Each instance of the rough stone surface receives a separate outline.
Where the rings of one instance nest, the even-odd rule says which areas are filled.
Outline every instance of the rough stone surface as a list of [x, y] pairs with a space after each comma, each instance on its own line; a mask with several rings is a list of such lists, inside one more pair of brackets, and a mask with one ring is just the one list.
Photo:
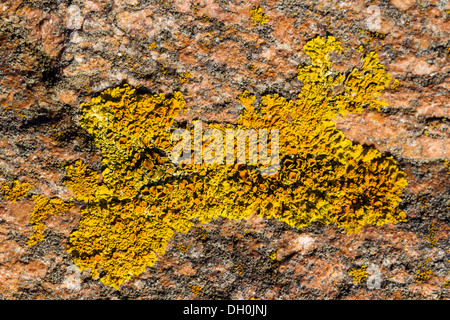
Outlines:
[[[449, 159], [450, 29], [450, 2], [446, 0], [426, 1], [395, 0], [385, 1], [301, 1], [293, 0], [237, 1], [147, 0], [83, 1], [12, 0], [0, 2], [0, 183], [18, 179], [36, 185], [31, 193], [68, 199], [72, 196], [63, 183], [59, 162], [81, 159], [99, 168], [101, 159], [89, 136], [79, 128], [80, 104], [106, 88], [126, 83], [156, 92], [182, 91], [190, 111], [178, 119], [236, 123], [242, 108], [235, 99], [244, 89], [257, 94], [277, 93], [294, 100], [302, 85], [296, 78], [297, 66], [308, 62], [302, 48], [306, 41], [318, 35], [333, 35], [343, 43], [344, 53], [335, 57], [334, 68], [343, 70], [350, 64], [358, 64], [361, 56], [355, 49], [361, 45], [368, 51], [375, 50], [388, 71], [401, 82], [397, 92], [385, 91], [383, 97], [390, 105], [379, 112], [367, 110], [360, 114], [336, 118], [337, 127], [353, 142], [374, 147], [386, 155], [392, 155], [407, 174], [408, 183], [401, 206], [408, 216], [407, 223], [377, 227], [367, 226], [359, 233], [349, 236], [334, 227], [315, 224], [298, 231], [280, 222], [253, 217], [246, 221], [216, 220], [205, 225], [197, 225], [189, 233], [175, 236], [164, 255], [148, 270], [116, 290], [90, 278], [88, 271], [79, 273], [66, 249], [69, 234], [79, 225], [81, 203], [69, 212], [48, 220], [44, 241], [30, 248], [26, 243], [33, 230], [28, 221], [33, 204], [31, 197], [16, 203], [0, 200], [0, 297], [6, 299], [247, 299], [254, 297], [265, 299], [449, 299], [449, 289], [442, 285], [450, 279], [449, 222], [450, 193], [449, 170], [443, 161]], [[378, 31], [386, 35], [383, 40], [368, 32], [368, 6], [378, 6], [381, 16]], [[250, 18], [250, 10], [259, 4], [270, 19], [267, 24], [255, 26]], [[432, 275], [424, 284], [415, 282], [417, 268], [427, 257]], [[368, 268], [369, 280], [354, 284], [348, 270], [364, 265]], [[423, 239], [432, 223], [436, 231], [436, 245], [432, 247]], [[188, 70], [194, 77], [187, 83], [181, 83], [178, 77]], [[201, 227], [208, 233], [204, 239], [196, 237]], [[200, 294], [193, 293], [192, 285], [201, 286]]]

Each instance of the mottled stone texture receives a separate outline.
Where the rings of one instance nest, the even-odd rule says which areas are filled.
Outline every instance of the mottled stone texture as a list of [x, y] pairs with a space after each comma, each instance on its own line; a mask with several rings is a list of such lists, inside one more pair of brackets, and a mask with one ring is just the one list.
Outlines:
[[[18, 179], [36, 185], [31, 193], [68, 199], [72, 196], [62, 182], [61, 162], [82, 159], [100, 171], [100, 153], [92, 145], [92, 139], [78, 127], [80, 104], [105, 88], [127, 83], [156, 93], [182, 91], [190, 111], [179, 116], [180, 121], [196, 119], [235, 123], [242, 108], [235, 99], [245, 89], [259, 96], [275, 92], [293, 100], [302, 85], [296, 78], [297, 67], [308, 62], [302, 48], [306, 41], [318, 35], [334, 35], [344, 46], [343, 54], [334, 56], [334, 68], [341, 70], [359, 63], [362, 54], [355, 49], [361, 45], [368, 51], [376, 50], [387, 70], [401, 82], [396, 92], [388, 90], [382, 96], [390, 105], [384, 109], [335, 119], [338, 126], [353, 142], [371, 146], [394, 158], [407, 174], [408, 186], [404, 191], [401, 207], [408, 214], [408, 222], [380, 227], [365, 227], [360, 233], [348, 236], [335, 227], [315, 224], [298, 231], [280, 222], [253, 217], [246, 221], [217, 220], [175, 237], [165, 254], [153, 267], [116, 290], [78, 271], [66, 249], [68, 238], [79, 222], [81, 202], [69, 213], [49, 218], [44, 241], [33, 247], [27, 247], [26, 240], [34, 231], [28, 221], [33, 204], [31, 197], [13, 204], [0, 197], [0, 297], [7, 299], [247, 299], [254, 297], [265, 299], [449, 299], [449, 289], [442, 285], [450, 278], [449, 209], [449, 170], [443, 160], [448, 159], [449, 132], [450, 2], [446, 0], [305, 1], [301, 0], [254, 1], [130, 0], [91, 0], [87, 1], [9, 0], [0, 3], [0, 184]], [[416, 270], [428, 257], [432, 276], [424, 283], [415, 283]], [[259, 5], [270, 19], [268, 23], [255, 27], [249, 10]], [[347, 270], [365, 265], [370, 279], [354, 284]], [[436, 231], [436, 246], [423, 239], [432, 223]], [[380, 10], [380, 24], [374, 24], [373, 10], [366, 9], [375, 5]], [[191, 81], [183, 83], [179, 79], [188, 70], [192, 75]], [[200, 292], [191, 289], [195, 285], [201, 287]], [[382, 40], [375, 32], [386, 35]]]

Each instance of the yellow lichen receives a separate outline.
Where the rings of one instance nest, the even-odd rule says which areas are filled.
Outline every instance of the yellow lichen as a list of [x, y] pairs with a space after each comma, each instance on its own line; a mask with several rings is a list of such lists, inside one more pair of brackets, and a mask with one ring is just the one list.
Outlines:
[[400, 85], [400, 83], [398, 79], [395, 79], [393, 83], [391, 84], [390, 88], [392, 91], [396, 91]]
[[[378, 56], [372, 52], [363, 56], [363, 65], [345, 74], [332, 71], [329, 53], [342, 51], [340, 43], [333, 37], [318, 37], [308, 42], [303, 48], [311, 60], [311, 65], [298, 68], [298, 79], [304, 83], [296, 101], [289, 101], [277, 94], [262, 96], [260, 105], [256, 105], [256, 97], [246, 90], [238, 99], [245, 108], [236, 126], [212, 124], [208, 126], [225, 134], [227, 129], [279, 129], [280, 169], [262, 175], [263, 163], [250, 164], [247, 160], [240, 164], [192, 163], [174, 164], [169, 156], [175, 145], [171, 135], [175, 116], [186, 106], [181, 92], [174, 92], [173, 96], [142, 94], [130, 86], [108, 89], [82, 106], [81, 126], [90, 134], [101, 151], [103, 170], [100, 176], [80, 161], [66, 167], [67, 173], [65, 183], [77, 199], [86, 202], [78, 229], [71, 234], [68, 249], [81, 269], [90, 269], [92, 277], [97, 278], [103, 270], [102, 282], [117, 288], [126, 280], [143, 272], [147, 266], [152, 266], [176, 232], [188, 232], [196, 221], [205, 223], [219, 217], [237, 220], [249, 218], [255, 211], [264, 217], [277, 219], [297, 228], [305, 227], [316, 221], [341, 227], [348, 233], [358, 232], [365, 224], [380, 225], [405, 221], [406, 215], [398, 207], [402, 190], [406, 185], [405, 174], [398, 169], [393, 157], [383, 157], [377, 150], [353, 144], [336, 127], [332, 119], [340, 114], [361, 112], [363, 108], [377, 108], [387, 104], [376, 99], [382, 89], [388, 87], [391, 79], [379, 62]], [[197, 240], [207, 239], [206, 229], [197, 228]], [[246, 150], [244, 154], [234, 153], [236, 160], [249, 155]], [[337, 95], [332, 89], [338, 85], [344, 89]], [[206, 141], [202, 147], [204, 155], [210, 141]]]
[[353, 268], [349, 270], [349, 274], [353, 277], [352, 282], [355, 283], [360, 283], [368, 278], [368, 274], [365, 266], [360, 267], [359, 269]]
[[185, 71], [187, 72], [184, 72], [183, 76], [179, 76], [179, 81], [182, 83], [188, 83], [190, 78], [192, 78], [192, 76], [190, 72], [189, 71]]
[[272, 251], [269, 256], [269, 257], [271, 261], [275, 261], [277, 258], [277, 253], [276, 251]]
[[416, 271], [416, 276], [415, 281], [418, 283], [424, 283], [432, 276], [432, 272], [430, 268], [426, 265], [432, 260], [429, 258], [427, 258], [423, 263], [419, 264], [418, 268]]
[[450, 286], [450, 279], [446, 280], [442, 285], [442, 288], [449, 288]]
[[255, 26], [256, 25], [262, 25], [268, 22], [269, 19], [268, 18], [266, 14], [264, 13], [260, 7], [256, 8], [251, 9], [250, 14], [251, 12], [251, 18], [253, 21]]
[[98, 183], [99, 176], [96, 172], [89, 169], [87, 167], [80, 159], [73, 165], [67, 166], [66, 169], [67, 171], [64, 183], [74, 194], [77, 199], [87, 202], [93, 201], [98, 195], [99, 188]]
[[191, 245], [184, 246], [183, 244], [179, 244], [177, 248], [178, 248], [178, 250], [184, 253], [186, 253], [188, 250], [190, 246]]
[[418, 201], [422, 204], [418, 205], [422, 208], [425, 208], [426, 210], [428, 201], [425, 196], [422, 196], [418, 198]]
[[32, 246], [36, 244], [44, 239], [43, 231], [45, 227], [44, 221], [48, 216], [61, 214], [73, 208], [73, 205], [70, 203], [66, 203], [62, 200], [58, 198], [50, 199], [46, 197], [38, 195], [33, 195], [33, 197], [35, 204], [31, 213], [30, 214], [30, 222], [33, 226], [35, 232], [28, 240], [28, 245]]
[[423, 239], [430, 242], [430, 247], [434, 247], [436, 245], [437, 241], [437, 238], [436, 240], [435, 236], [437, 232], [434, 228], [433, 224], [432, 223], [429, 227], [429, 231], [428, 235], [424, 236]]
[[14, 203], [18, 200], [25, 198], [27, 196], [27, 192], [33, 188], [34, 186], [27, 182], [21, 183], [17, 180], [15, 180], [13, 184], [13, 187], [8, 186], [10, 185], [5, 184], [1, 186], [4, 192], [4, 196], [5, 200], [10, 201]]
[[192, 293], [197, 294], [195, 295], [200, 295], [202, 291], [203, 288], [201, 286], [195, 285], [191, 285], [191, 289]]
[[[240, 120], [241, 128], [267, 129], [279, 127], [280, 145], [280, 153], [285, 156], [281, 163], [281, 169], [274, 177], [261, 180], [270, 185], [273, 192], [257, 192], [252, 198], [259, 202], [260, 214], [283, 221], [295, 227], [304, 227], [315, 221], [334, 224], [343, 228], [348, 233], [357, 232], [366, 223], [377, 225], [405, 221], [406, 215], [397, 208], [402, 189], [407, 185], [404, 173], [398, 170], [395, 161], [392, 157], [385, 158], [376, 150], [352, 144], [336, 127], [331, 120], [338, 113], [344, 115], [348, 112], [356, 113], [361, 112], [364, 107], [377, 108], [387, 104], [376, 99], [380, 91], [388, 85], [391, 79], [380, 64], [376, 53], [371, 52], [363, 58], [364, 63], [362, 67], [356, 67], [347, 75], [332, 72], [328, 53], [334, 51], [339, 52], [343, 49], [334, 37], [323, 38], [319, 37], [312, 40], [305, 45], [304, 50], [311, 59], [312, 65], [298, 68], [298, 79], [302, 81], [304, 86], [296, 101], [289, 101], [277, 95], [261, 97], [262, 103], [258, 110], [252, 105], [256, 99], [246, 91], [238, 99], [247, 108]], [[332, 87], [340, 85], [345, 89], [339, 94], [333, 94]]]
[[243, 268], [241, 264], [236, 264], [231, 270], [231, 272], [235, 273], [239, 275], [241, 275], [244, 269]]
[[[447, 171], [445, 172], [448, 174], [450, 174], [450, 162], [446, 160], [444, 160], [443, 164], [445, 167]], [[445, 117], [443, 121], [445, 122]]]
[[204, 228], [200, 228], [196, 230], [196, 239], [201, 240], [205, 240], [207, 236], [207, 232]]

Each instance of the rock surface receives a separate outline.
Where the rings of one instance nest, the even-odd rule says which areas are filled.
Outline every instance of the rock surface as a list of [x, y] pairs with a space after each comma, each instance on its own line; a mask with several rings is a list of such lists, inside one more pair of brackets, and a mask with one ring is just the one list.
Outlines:
[[[29, 182], [35, 186], [31, 193], [68, 199], [72, 196], [62, 182], [60, 162], [81, 159], [100, 169], [100, 153], [92, 145], [92, 139], [79, 128], [80, 104], [105, 89], [127, 83], [156, 93], [182, 91], [190, 111], [179, 116], [179, 120], [200, 120], [236, 123], [242, 108], [235, 98], [246, 89], [258, 97], [271, 92], [294, 100], [302, 85], [296, 78], [298, 66], [308, 62], [302, 49], [306, 41], [318, 35], [334, 35], [344, 46], [343, 54], [334, 56], [334, 67], [339, 70], [358, 64], [362, 55], [356, 48], [378, 52], [387, 71], [401, 83], [398, 89], [385, 91], [382, 96], [390, 106], [378, 111], [369, 110], [335, 119], [338, 128], [355, 143], [372, 146], [386, 155], [392, 155], [407, 174], [408, 186], [403, 192], [401, 207], [407, 214], [408, 222], [380, 227], [367, 226], [359, 233], [348, 236], [336, 227], [317, 224], [298, 230], [277, 221], [254, 217], [245, 221], [216, 220], [204, 225], [197, 224], [189, 233], [176, 235], [166, 252], [155, 265], [117, 290], [92, 279], [86, 271], [80, 273], [65, 249], [69, 235], [79, 225], [81, 203], [68, 213], [48, 218], [44, 241], [30, 248], [26, 243], [33, 230], [29, 223], [29, 213], [33, 207], [32, 197], [13, 203], [0, 198], [0, 297], [7, 299], [328, 299], [449, 299], [449, 288], [444, 285], [450, 278], [449, 208], [450, 202], [449, 156], [450, 32], [450, 2], [446, 0], [412, 1], [298, 1], [294, 0], [264, 1], [101, 0], [83, 1], [12, 0], [0, 2], [0, 184], [16, 180]], [[250, 9], [259, 5], [270, 20], [261, 26], [252, 23]], [[353, 284], [349, 269], [367, 266], [368, 280]], [[427, 259], [431, 277], [424, 283], [415, 282], [418, 268]], [[431, 224], [436, 229], [434, 246], [426, 239]], [[192, 75], [188, 82], [179, 81], [186, 71]]]

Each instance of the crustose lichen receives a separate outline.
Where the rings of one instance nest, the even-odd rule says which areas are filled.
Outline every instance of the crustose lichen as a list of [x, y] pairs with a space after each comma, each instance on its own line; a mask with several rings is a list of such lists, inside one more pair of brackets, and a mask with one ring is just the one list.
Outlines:
[[[304, 85], [296, 101], [289, 101], [276, 94], [262, 97], [260, 105], [255, 106], [256, 97], [245, 91], [239, 98], [245, 109], [237, 124], [237, 129], [278, 129], [280, 133], [280, 171], [263, 177], [258, 169], [260, 165], [185, 164], [178, 166], [170, 161], [169, 154], [174, 146], [170, 130], [179, 111], [186, 106], [181, 93], [175, 92], [173, 96], [142, 94], [130, 86], [105, 90], [90, 103], [83, 104], [81, 126], [95, 138], [95, 143], [101, 149], [103, 169], [101, 175], [90, 169], [80, 161], [67, 167], [66, 185], [74, 194], [76, 199], [86, 202], [78, 229], [71, 234], [68, 249], [80, 269], [90, 269], [93, 277], [98, 278], [103, 270], [102, 282], [117, 288], [130, 277], [142, 273], [146, 267], [154, 265], [158, 255], [163, 255], [167, 244], [176, 232], [188, 232], [194, 224], [194, 217], [203, 224], [214, 218], [246, 219], [255, 212], [264, 217], [277, 219], [297, 228], [308, 226], [314, 221], [336, 225], [348, 233], [358, 232], [364, 224], [380, 225], [405, 221], [407, 215], [398, 208], [402, 189], [406, 186], [405, 174], [398, 169], [393, 157], [383, 157], [377, 150], [353, 144], [336, 127], [332, 119], [339, 114], [362, 112], [363, 108], [378, 108], [386, 103], [376, 99], [382, 89], [388, 87], [392, 79], [380, 63], [376, 52], [368, 53], [363, 59], [363, 65], [352, 69], [348, 74], [333, 72], [328, 53], [342, 50], [340, 43], [333, 37], [318, 37], [305, 44], [304, 49], [311, 61], [311, 65], [298, 67], [298, 78]], [[210, 127], [225, 131], [227, 127], [212, 123]], [[337, 95], [332, 89], [340, 85], [343, 89]]]
[[12, 187], [11, 187], [7, 184], [0, 185], [0, 188], [3, 189], [3, 195], [5, 199], [5, 200], [10, 201], [14, 203], [18, 200], [26, 197], [29, 190], [30, 191], [34, 186], [27, 182], [21, 183], [17, 180], [15, 180]]
[[360, 267], [359, 269], [353, 268], [349, 270], [349, 274], [353, 277], [352, 282], [356, 284], [356, 283], [360, 283], [363, 281], [367, 280], [368, 276], [368, 274], [365, 266]]

